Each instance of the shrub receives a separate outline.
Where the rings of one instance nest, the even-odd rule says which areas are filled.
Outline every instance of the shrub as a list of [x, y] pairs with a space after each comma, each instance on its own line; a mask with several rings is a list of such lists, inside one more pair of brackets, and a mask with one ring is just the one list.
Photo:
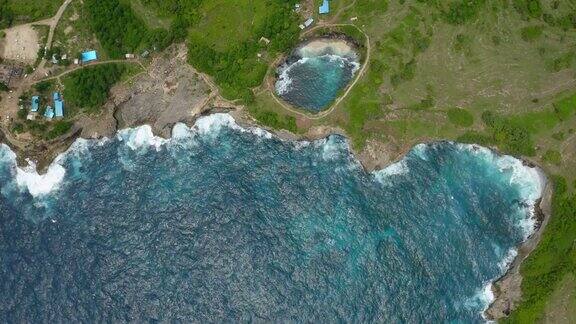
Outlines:
[[523, 27], [521, 30], [521, 36], [523, 40], [528, 42], [532, 42], [541, 37], [543, 32], [543, 26], [538, 25], [536, 26], [531, 26]]
[[464, 127], [468, 127], [473, 125], [474, 121], [474, 117], [471, 113], [464, 109], [457, 108], [453, 108], [448, 110], [447, 115], [450, 122], [458, 126]]

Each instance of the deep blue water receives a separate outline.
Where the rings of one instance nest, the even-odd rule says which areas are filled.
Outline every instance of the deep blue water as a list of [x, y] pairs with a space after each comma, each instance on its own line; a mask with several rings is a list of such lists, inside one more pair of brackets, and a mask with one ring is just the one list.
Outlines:
[[58, 159], [44, 178], [16, 169], [13, 154], [5, 147], [0, 148], [0, 322], [136, 321], [169, 320], [204, 322], [238, 321], [357, 322], [478, 322], [489, 297], [484, 291], [490, 281], [504, 272], [506, 254], [525, 237], [527, 212], [524, 203], [535, 198], [539, 190], [532, 172], [510, 157], [498, 157], [484, 149], [450, 143], [418, 145], [400, 162], [379, 172], [366, 173], [349, 153], [344, 138], [336, 136], [315, 143], [285, 142], [265, 134], [257, 135], [234, 126], [228, 115], [217, 115], [201, 119], [192, 131], [178, 124], [173, 140], [151, 143], [148, 127], [124, 131], [116, 138], [103, 143], [78, 141], [70, 152]]
[[278, 69], [279, 76], [276, 85], [276, 93], [283, 99], [293, 105], [312, 112], [318, 112], [328, 108], [331, 103], [335, 100], [341, 90], [350, 82], [359, 66], [356, 58], [327, 53], [321, 53], [317, 56], [303, 57], [295, 55]]

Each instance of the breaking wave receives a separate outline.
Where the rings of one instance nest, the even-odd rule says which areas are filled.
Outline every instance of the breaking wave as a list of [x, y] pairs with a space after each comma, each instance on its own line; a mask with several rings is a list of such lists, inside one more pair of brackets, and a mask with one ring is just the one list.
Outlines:
[[345, 43], [339, 45], [321, 41], [316, 43], [312, 42], [296, 50], [277, 71], [278, 77], [275, 85], [276, 93], [286, 101], [296, 106], [315, 112], [325, 109], [329, 104], [335, 100], [339, 92], [349, 83], [360, 68], [360, 64], [356, 52]]
[[[296, 320], [329, 321], [345, 320], [369, 321], [377, 318], [389, 322], [456, 321], [472, 322], [483, 321], [481, 314], [493, 299], [490, 283], [505, 272], [516, 255], [516, 247], [534, 231], [531, 209], [540, 197], [546, 181], [538, 169], [524, 165], [521, 161], [475, 145], [442, 142], [416, 145], [402, 160], [381, 170], [367, 174], [350, 153], [346, 139], [336, 135], [317, 141], [284, 141], [259, 128], [240, 127], [229, 114], [216, 114], [200, 118], [192, 127], [177, 123], [169, 140], [154, 135], [148, 125], [121, 131], [111, 140], [80, 140], [55, 160], [44, 175], [38, 174], [33, 166], [18, 168], [15, 154], [6, 146], [0, 146], [0, 225], [6, 234], [0, 237], [0, 256], [5, 270], [0, 272], [2, 307], [0, 320], [9, 322], [18, 318], [36, 322], [44, 317], [68, 321], [82, 321], [94, 318], [129, 319], [136, 321], [179, 320], [232, 321], [251, 318], [266, 321]], [[71, 289], [60, 289], [41, 283], [50, 281]], [[62, 312], [70, 307], [87, 312]]]

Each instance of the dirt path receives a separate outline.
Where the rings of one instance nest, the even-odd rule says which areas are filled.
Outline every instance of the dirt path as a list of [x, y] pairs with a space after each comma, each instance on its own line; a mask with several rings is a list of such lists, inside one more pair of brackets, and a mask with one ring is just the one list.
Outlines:
[[345, 99], [356, 84], [364, 75], [369, 64], [372, 50], [369, 36], [357, 26], [353, 24], [331, 24], [328, 23], [324, 24], [319, 24], [302, 34], [303, 37], [321, 28], [330, 27], [337, 27], [350, 26], [354, 27], [364, 35], [366, 39], [366, 46], [367, 52], [364, 64], [362, 66], [355, 79], [348, 86], [345, 92], [327, 109], [316, 114], [308, 113], [296, 108], [291, 107], [275, 95], [273, 85], [268, 85], [268, 90], [276, 102], [289, 111], [310, 120], [316, 120], [321, 119], [332, 113], [337, 106]]
[[64, 76], [79, 70], [93, 66], [116, 63], [122, 63], [137, 64], [141, 66], [145, 70], [145, 66], [138, 60], [115, 59], [115, 60], [100, 61], [84, 65], [81, 65], [65, 71], [57, 75], [47, 78], [41, 79], [33, 83], [34, 84], [41, 82], [55, 80], [53, 79], [58, 79], [60, 82], [60, 78]]
[[[47, 24], [50, 28], [47, 41], [45, 47], [46, 51], [47, 50], [51, 49], [52, 45], [53, 38], [55, 30], [63, 14], [68, 6], [72, 1], [73, 0], [65, 0], [58, 10], [55, 16], [48, 20], [47, 19]], [[40, 63], [37, 69], [38, 70], [43, 70], [46, 63], [46, 59], [44, 57]]]

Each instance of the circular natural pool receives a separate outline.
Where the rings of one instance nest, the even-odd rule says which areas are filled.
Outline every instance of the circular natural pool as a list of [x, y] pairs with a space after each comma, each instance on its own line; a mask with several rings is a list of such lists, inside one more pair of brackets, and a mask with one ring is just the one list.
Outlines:
[[319, 38], [308, 42], [295, 49], [284, 63], [277, 70], [278, 76], [275, 86], [277, 95], [292, 105], [302, 108], [311, 112], [319, 112], [327, 108], [337, 97], [340, 91], [346, 87], [360, 67], [358, 55], [354, 49], [347, 41], [340, 39]]

